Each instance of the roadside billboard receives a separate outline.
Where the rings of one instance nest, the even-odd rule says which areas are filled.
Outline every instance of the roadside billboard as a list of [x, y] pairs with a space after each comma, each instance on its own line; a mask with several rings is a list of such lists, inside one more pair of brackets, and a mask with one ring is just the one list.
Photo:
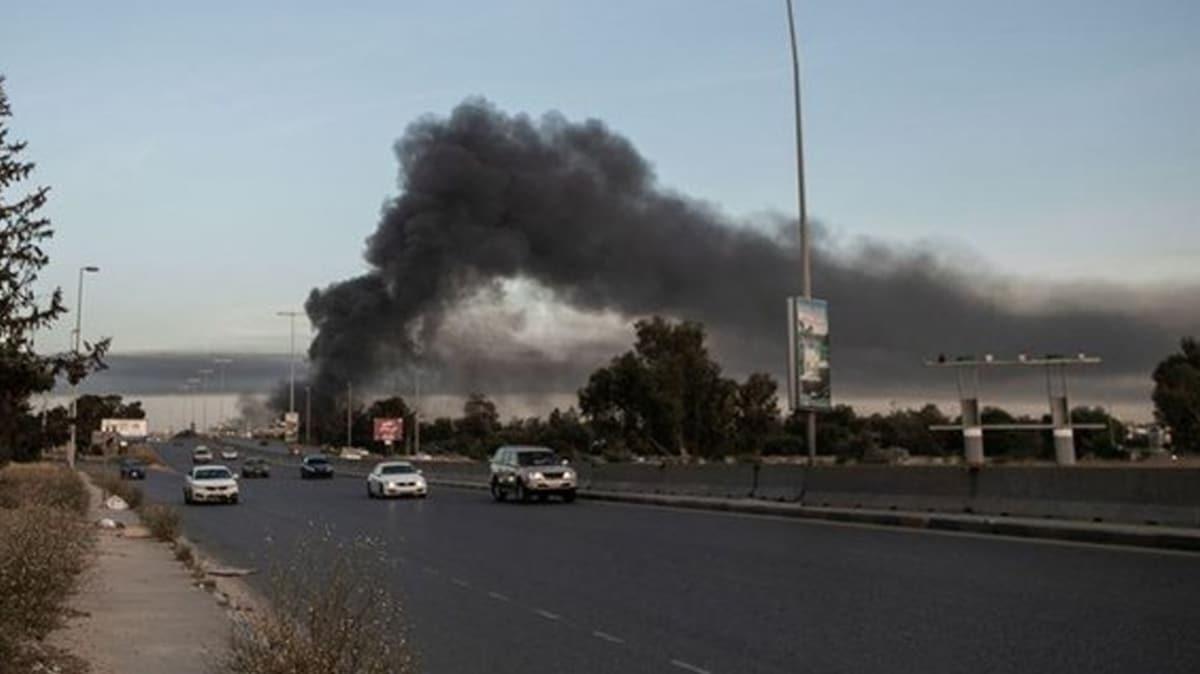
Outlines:
[[101, 419], [99, 431], [102, 433], [108, 433], [115, 434], [123, 438], [144, 438], [148, 436], [148, 421], [145, 419], [133, 419], [108, 418]]
[[373, 418], [374, 440], [378, 442], [382, 442], [389, 446], [403, 439], [403, 418]]
[[791, 409], [824, 411], [832, 407], [829, 351], [829, 328], [827, 303], [823, 300], [793, 297], [788, 299], [789, 361], [789, 400]]

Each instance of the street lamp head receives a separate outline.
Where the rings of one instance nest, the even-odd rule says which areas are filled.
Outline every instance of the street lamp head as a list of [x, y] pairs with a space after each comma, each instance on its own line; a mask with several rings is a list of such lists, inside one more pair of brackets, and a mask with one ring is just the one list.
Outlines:
[[89, 266], [82, 267], [82, 271], [92, 273], [99, 272], [100, 268], [97, 266]]

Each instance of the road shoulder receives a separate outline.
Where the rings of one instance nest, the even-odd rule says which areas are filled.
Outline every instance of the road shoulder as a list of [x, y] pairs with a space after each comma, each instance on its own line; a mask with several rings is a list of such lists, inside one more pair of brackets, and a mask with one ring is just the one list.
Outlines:
[[49, 642], [89, 662], [95, 674], [155, 674], [168, 671], [174, 674], [208, 674], [225, 654], [233, 621], [232, 613], [217, 603], [222, 596], [209, 593], [176, 557], [170, 545], [151, 538], [132, 511], [110, 511], [102, 508], [99, 489], [89, 484], [93, 496], [90, 519], [94, 522], [106, 516], [124, 525], [121, 529], [98, 529], [94, 562], [81, 580], [80, 589], [69, 603], [75, 617], [48, 638]]

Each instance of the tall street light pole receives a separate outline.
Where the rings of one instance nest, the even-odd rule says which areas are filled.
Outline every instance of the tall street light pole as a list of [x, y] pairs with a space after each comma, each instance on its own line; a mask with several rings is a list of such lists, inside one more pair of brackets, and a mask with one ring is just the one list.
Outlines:
[[297, 311], [280, 311], [275, 315], [283, 317], [288, 317], [290, 322], [290, 345], [289, 360], [290, 376], [289, 383], [289, 413], [295, 413], [295, 318], [301, 313]]
[[229, 358], [220, 357], [212, 359], [217, 368], [219, 373], [219, 400], [218, 427], [223, 424], [225, 420], [224, 403], [224, 398], [226, 394], [225, 366], [234, 362]]
[[[96, 273], [100, 271], [99, 267], [88, 265], [80, 268], [78, 274], [76, 324], [74, 330], [73, 352], [76, 356], [80, 354], [81, 338], [83, 295], [83, 279], [85, 273]], [[77, 425], [77, 384], [72, 382], [71, 391], [71, 412], [70, 437], [67, 454], [68, 466], [74, 469], [77, 451], [78, 432]]]
[[186, 380], [189, 392], [188, 396], [190, 413], [190, 422], [189, 429], [194, 432], [196, 427], [195, 402], [195, 397], [194, 393], [197, 389], [197, 385], [200, 383], [200, 379], [196, 377], [192, 377]]
[[[809, 237], [807, 216], [803, 143], [802, 116], [799, 60], [792, 0], [787, 0], [787, 12], [792, 61], [796, 150], [798, 223], [801, 252], [802, 291], [805, 299], [812, 299], [812, 290]], [[807, 439], [808, 457], [810, 465], [815, 464], [817, 419], [815, 410], [810, 409], [807, 414]]]

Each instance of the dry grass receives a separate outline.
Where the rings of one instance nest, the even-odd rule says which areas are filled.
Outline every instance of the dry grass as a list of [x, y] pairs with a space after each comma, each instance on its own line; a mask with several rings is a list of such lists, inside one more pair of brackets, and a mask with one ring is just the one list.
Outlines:
[[177, 542], [174, 552], [175, 552], [175, 558], [189, 568], [195, 564], [195, 557], [191, 547], [181, 542]]
[[140, 488], [128, 481], [123, 480], [116, 474], [107, 470], [101, 471], [90, 471], [93, 483], [105, 493], [105, 498], [112, 493], [122, 498], [132, 508], [138, 508], [143, 503], [143, 493]]
[[91, 532], [80, 516], [87, 511], [88, 495], [82, 480], [69, 469], [45, 464], [9, 465], [0, 472], [0, 674], [30, 671], [35, 664], [46, 659], [45, 649], [37, 648], [35, 643], [60, 624], [65, 614], [65, 602], [73, 590], [79, 573], [85, 568], [92, 539]]
[[168, 542], [174, 541], [179, 534], [181, 526], [181, 519], [177, 510], [173, 506], [162, 504], [145, 504], [138, 509], [138, 513], [142, 521], [156, 538]]
[[378, 546], [364, 538], [348, 544], [337, 543], [327, 534], [310, 537], [297, 554], [282, 557], [291, 560], [290, 566], [273, 572], [268, 609], [251, 615], [235, 630], [225, 670], [237, 674], [409, 674], [418, 670], [406, 641], [402, 610], [386, 590], [381, 579], [386, 578]]
[[13, 508], [38, 505], [62, 509], [81, 515], [88, 513], [89, 495], [86, 486], [77, 474], [64, 466], [44, 463], [19, 464], [15, 462], [0, 469], [0, 508]]
[[136, 459], [141, 461], [148, 465], [164, 465], [164, 463], [156, 451], [147, 445], [133, 445], [126, 453], [126, 457]]

